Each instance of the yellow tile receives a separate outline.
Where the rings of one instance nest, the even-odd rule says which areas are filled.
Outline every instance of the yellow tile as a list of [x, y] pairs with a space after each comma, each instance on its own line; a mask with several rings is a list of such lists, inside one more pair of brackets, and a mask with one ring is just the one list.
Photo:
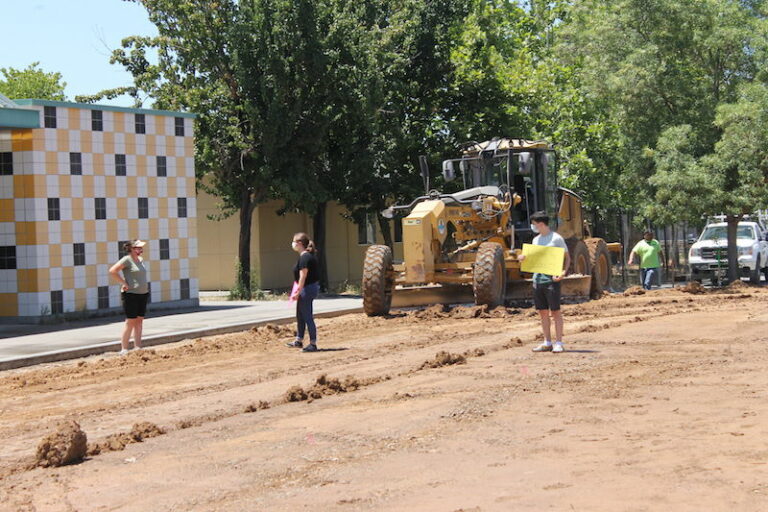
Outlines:
[[49, 263], [51, 268], [62, 267], [62, 246], [59, 244], [51, 244], [48, 246], [49, 254]]
[[97, 268], [96, 265], [88, 265], [86, 268], [86, 283], [87, 287], [92, 288], [96, 287], [98, 284]]
[[190, 158], [194, 157], [195, 153], [194, 140], [192, 137], [186, 137], [185, 140], [185, 156], [189, 158]]
[[178, 260], [171, 260], [170, 275], [171, 280], [178, 280], [180, 275], [179, 262]]
[[114, 131], [118, 133], [124, 133], [125, 129], [124, 130], [125, 124], [125, 117], [124, 113], [120, 112], [113, 112], [114, 126]]
[[104, 161], [104, 154], [100, 153], [97, 153], [92, 155], [93, 161], [93, 170], [95, 175], [101, 176], [107, 174], [109, 174], [105, 168]]
[[186, 240], [181, 240], [179, 244], [179, 259], [183, 259], [188, 257], [188, 244]]
[[156, 139], [155, 135], [146, 135], [146, 152], [145, 150], [146, 155], [152, 155], [152, 156], [156, 155]]
[[126, 177], [127, 191], [127, 197], [132, 198], [138, 197], [137, 186], [137, 177], [131, 176]]
[[70, 266], [64, 266], [66, 267], [62, 267], [62, 280], [66, 282], [74, 282], [74, 267]]
[[[103, 149], [105, 154], [115, 154], [114, 136], [114, 132], [103, 132]], [[114, 160], [107, 163], [109, 165], [114, 165]], [[114, 171], [111, 167], [109, 171]], [[112, 174], [112, 172], [107, 172], [107, 174]]]
[[70, 150], [68, 130], [58, 129], [57, 131], [56, 129], [57, 147], [58, 151], [70, 152]]
[[161, 296], [161, 300], [164, 301], [170, 301], [171, 299], [170, 288], [169, 283], [165, 282], [160, 282], [162, 289]]
[[82, 175], [82, 181], [83, 197], [87, 197], [90, 198], [94, 197], [94, 176], [90, 175]]
[[13, 175], [14, 192], [13, 193], [13, 198], [30, 198], [35, 197], [34, 182], [34, 175]]
[[10, 293], [8, 294], [0, 294], [0, 316], [8, 317], [13, 316], [19, 316], [18, 305], [18, 295], [14, 293]]
[[104, 170], [107, 175], [105, 181], [105, 197], [112, 198], [116, 197], [116, 178], [108, 174], [112, 171]]
[[169, 238], [177, 238], [178, 236], [178, 219], [176, 218], [169, 218], [168, 221], [168, 234]]
[[147, 157], [144, 155], [136, 155], [136, 164], [137, 176], [148, 176], [147, 163]]
[[106, 221], [107, 231], [107, 238], [110, 240], [117, 240], [117, 235], [118, 231], [117, 226], [117, 219], [110, 219]]
[[87, 304], [86, 299], [86, 288], [79, 288], [75, 290], [75, 308], [77, 311], [85, 309]]
[[136, 137], [134, 133], [125, 133], [125, 148], [126, 154], [133, 155], [137, 154], [136, 147]]
[[156, 218], [149, 218], [149, 237], [152, 239], [159, 239], [159, 220]]
[[12, 147], [12, 151], [33, 151], [33, 134], [31, 129], [27, 130], [13, 130], [11, 133]]
[[34, 245], [37, 243], [35, 222], [16, 222], [16, 245]]
[[83, 236], [84, 237], [83, 242], [96, 242], [96, 220], [84, 220], [84, 228], [85, 232]]
[[68, 130], [81, 130], [81, 110], [74, 108], [68, 108]]
[[36, 222], [34, 227], [35, 229], [35, 243], [41, 245], [47, 245], [49, 238], [49, 222]]
[[155, 118], [156, 134], [159, 135], [166, 135], [165, 124], [165, 117], [161, 116], [156, 116]]
[[70, 176], [66, 175], [60, 175], [59, 178], [59, 197], [63, 198], [67, 198], [71, 197], [71, 180]]
[[[17, 271], [18, 291], [23, 293], [36, 292], [38, 291], [38, 277], [39, 269], [18, 269]], [[47, 273], [47, 269], [45, 269]]]
[[61, 244], [69, 244], [73, 243], [72, 225], [72, 221], [59, 221], [60, 231]]
[[93, 132], [89, 130], [89, 131], [80, 131], [80, 137], [81, 151], [84, 153], [93, 153], [92, 148], [92, 140]]
[[14, 222], [15, 218], [14, 199], [0, 199], [0, 222]]
[[84, 199], [79, 197], [71, 199], [72, 211], [72, 219], [82, 219], [84, 215]]

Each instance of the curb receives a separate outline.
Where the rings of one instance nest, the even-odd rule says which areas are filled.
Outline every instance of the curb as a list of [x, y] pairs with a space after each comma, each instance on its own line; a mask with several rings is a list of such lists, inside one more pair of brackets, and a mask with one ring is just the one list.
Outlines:
[[[56, 362], [119, 351], [121, 346], [119, 340], [83, 346], [78, 348], [38, 353], [33, 355], [0, 360], [0, 371], [15, 369], [46, 363]], [[143, 347], [149, 347], [181, 341], [186, 339], [231, 333], [241, 331], [268, 324], [274, 324], [281, 325], [293, 322], [296, 317], [290, 316], [257, 321], [227, 324], [215, 327], [195, 329], [152, 336], [143, 339]], [[351, 314], [364, 312], [362, 307], [357, 307], [333, 311], [316, 313], [314, 318], [331, 318]]]

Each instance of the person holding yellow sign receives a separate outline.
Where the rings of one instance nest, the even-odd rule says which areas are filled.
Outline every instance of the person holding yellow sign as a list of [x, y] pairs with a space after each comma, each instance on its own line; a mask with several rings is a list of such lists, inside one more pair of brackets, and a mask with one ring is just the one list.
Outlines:
[[[561, 282], [570, 264], [570, 258], [565, 240], [557, 233], [551, 230], [549, 226], [549, 216], [544, 212], [536, 212], [531, 217], [531, 229], [538, 234], [533, 240], [533, 246], [524, 247], [523, 253], [517, 257], [519, 261], [529, 260], [521, 265], [524, 272], [528, 266], [533, 272], [534, 302], [535, 308], [539, 311], [544, 338], [544, 342], [533, 349], [534, 352], [547, 352], [560, 353], [564, 351], [563, 338], [563, 318], [560, 310], [561, 288]], [[555, 325], [555, 341], [553, 345], [551, 334], [551, 324], [553, 320]]]

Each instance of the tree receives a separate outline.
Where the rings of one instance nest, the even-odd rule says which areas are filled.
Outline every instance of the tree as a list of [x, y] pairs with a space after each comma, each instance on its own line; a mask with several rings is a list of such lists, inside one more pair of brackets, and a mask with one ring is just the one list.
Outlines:
[[[153, 38], [135, 36], [124, 40], [121, 48], [113, 53], [112, 62], [121, 64], [133, 75], [133, 96], [139, 98], [140, 92], [153, 99], [155, 108], [193, 111], [198, 114], [196, 134], [196, 163], [199, 187], [221, 198], [222, 217], [238, 214], [239, 226], [237, 287], [245, 298], [251, 297], [251, 264], [250, 249], [252, 214], [257, 205], [270, 198], [307, 195], [313, 186], [306, 171], [319, 162], [326, 119], [323, 89], [329, 86], [323, 74], [325, 68], [320, 40], [318, 4], [309, 0], [266, 0], [209, 2], [202, 0], [136, 0], [144, 6], [159, 35]], [[148, 50], [156, 50], [157, 63], [150, 62]]]
[[717, 110], [714, 126], [722, 133], [712, 152], [695, 159], [693, 154], [692, 129], [688, 126], [669, 128], [660, 139], [655, 155], [657, 170], [652, 179], [656, 192], [652, 206], [648, 210], [649, 215], [664, 220], [695, 217], [715, 212], [725, 214], [728, 227], [728, 277], [730, 281], [737, 280], [739, 275], [737, 236], [738, 224], [746, 215], [768, 206], [768, 87], [761, 82], [741, 85], [736, 102], [721, 105]]
[[62, 101], [66, 99], [64, 92], [66, 85], [62, 80], [61, 72], [46, 72], [39, 67], [40, 62], [34, 62], [24, 69], [6, 68], [0, 68], [0, 73], [3, 77], [0, 81], [0, 93], [12, 99], [34, 99], [57, 100]]

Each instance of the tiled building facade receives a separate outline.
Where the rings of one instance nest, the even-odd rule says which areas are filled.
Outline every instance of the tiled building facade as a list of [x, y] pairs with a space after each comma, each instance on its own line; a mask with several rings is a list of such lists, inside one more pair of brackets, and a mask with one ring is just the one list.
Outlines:
[[121, 242], [138, 237], [149, 242], [144, 255], [149, 273], [152, 303], [195, 304], [199, 289], [196, 274], [197, 247], [193, 123], [192, 114], [35, 100], [16, 100], [12, 108], [0, 108], [0, 319], [38, 319], [45, 316], [83, 311], [102, 311], [120, 308], [119, 286], [109, 279], [108, 268], [122, 256]]

